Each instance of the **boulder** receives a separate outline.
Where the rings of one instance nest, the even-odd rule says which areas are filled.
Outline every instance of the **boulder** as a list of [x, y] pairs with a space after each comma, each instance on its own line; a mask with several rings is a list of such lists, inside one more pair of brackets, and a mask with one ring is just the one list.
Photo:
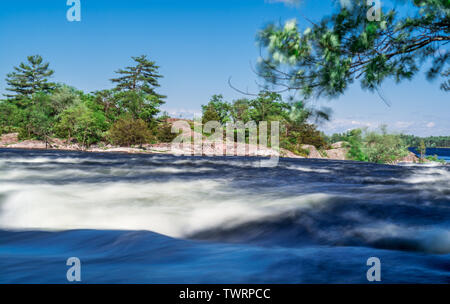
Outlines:
[[346, 156], [348, 152], [349, 151], [345, 148], [333, 148], [335, 149], [326, 150], [326, 152], [327, 158], [337, 160], [345, 160], [347, 159]]
[[8, 145], [9, 148], [26, 149], [45, 149], [50, 147], [45, 144], [45, 142], [36, 140], [26, 140], [18, 143]]
[[5, 146], [16, 143], [19, 141], [18, 136], [20, 134], [16, 133], [8, 133], [10, 134], [5, 134], [1, 136], [0, 141], [0, 146]]
[[302, 148], [309, 151], [307, 158], [311, 158], [320, 159], [324, 158], [314, 146], [310, 145], [303, 145]]
[[343, 141], [339, 141], [341, 142], [337, 142], [331, 145], [333, 149], [335, 149], [344, 148], [346, 143]]
[[398, 162], [403, 163], [418, 163], [420, 160], [413, 152], [409, 152], [409, 154], [403, 158], [399, 160], [398, 161]]

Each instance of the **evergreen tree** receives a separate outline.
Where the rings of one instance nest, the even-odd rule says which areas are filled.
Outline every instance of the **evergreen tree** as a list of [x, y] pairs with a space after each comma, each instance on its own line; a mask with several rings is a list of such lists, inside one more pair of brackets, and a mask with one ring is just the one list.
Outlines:
[[249, 100], [245, 98], [241, 99], [234, 100], [231, 106], [230, 113], [230, 114], [232, 118], [235, 123], [239, 121], [246, 123], [251, 120], [250, 115], [250, 100]]
[[114, 124], [109, 131], [109, 137], [112, 143], [123, 146], [139, 145], [142, 147], [143, 144], [151, 140], [152, 135], [146, 123], [141, 119], [136, 119], [129, 117], [124, 116], [114, 123]]
[[420, 158], [422, 161], [425, 157], [427, 149], [425, 143], [423, 139], [422, 139], [419, 144], [419, 150]]
[[376, 91], [382, 82], [391, 77], [397, 82], [411, 79], [430, 58], [431, 64], [426, 76], [430, 79], [440, 76], [450, 59], [450, 54], [442, 49], [450, 40], [450, 0], [408, 0], [410, 9], [406, 14], [395, 9], [388, 10], [383, 6], [379, 21], [368, 21], [367, 14], [373, 2], [364, 0], [340, 1], [347, 4], [341, 6], [331, 17], [327, 17], [318, 22], [311, 22], [310, 28], [300, 29], [295, 20], [288, 21], [284, 26], [270, 25], [260, 33], [259, 38], [262, 46], [267, 52], [267, 56], [260, 61], [259, 74], [272, 84], [279, 85], [286, 90], [300, 90], [305, 97], [320, 96], [335, 97], [342, 94], [353, 81], [360, 80], [363, 88]]
[[207, 105], [203, 105], [202, 108], [204, 117], [207, 112], [208, 119], [206, 121], [217, 121], [224, 124], [230, 120], [230, 115], [231, 105], [226, 101], [224, 101], [223, 95], [219, 94], [220, 95], [212, 95], [211, 99]]
[[30, 100], [33, 94], [40, 92], [44, 92], [48, 93], [54, 89], [55, 84], [48, 82], [48, 78], [53, 75], [54, 71], [49, 68], [49, 63], [44, 63], [41, 55], [27, 56], [28, 63], [20, 63], [19, 67], [14, 67], [14, 72], [7, 74], [6, 82], [8, 86], [6, 90], [15, 93], [4, 95], [9, 99], [16, 101], [21, 106], [25, 106], [26, 100]]
[[447, 78], [448, 79], [441, 84], [441, 89], [445, 91], [450, 91], [450, 68], [444, 72], [443, 71], [442, 76]]
[[159, 68], [154, 61], [149, 61], [146, 55], [143, 55], [139, 57], [131, 57], [136, 62], [135, 66], [126, 67], [125, 69], [119, 69], [116, 73], [123, 76], [116, 78], [111, 79], [112, 83], [116, 83], [116, 90], [121, 92], [126, 91], [143, 92], [148, 95], [158, 96], [162, 100], [165, 96], [159, 94], [155, 92], [155, 88], [160, 87], [158, 79], [164, 77], [158, 73]]
[[121, 110], [118, 106], [117, 104], [117, 100], [114, 95], [114, 91], [112, 90], [100, 90], [102, 91], [98, 91], [94, 92], [95, 97], [95, 101], [101, 108], [105, 114], [109, 121], [115, 121], [120, 114]]
[[289, 105], [282, 100], [282, 96], [276, 93], [267, 91], [264, 91], [259, 93], [258, 97], [252, 100], [250, 103], [252, 107], [251, 118], [258, 123], [262, 121], [267, 121], [270, 116], [286, 116]]
[[133, 116], [134, 119], [141, 119], [149, 123], [154, 116], [159, 113], [159, 106], [163, 104], [165, 96], [156, 93], [155, 88], [160, 86], [158, 82], [159, 78], [162, 78], [158, 71], [159, 67], [153, 61], [149, 61], [145, 55], [138, 57], [131, 57], [136, 62], [136, 66], [132, 66], [116, 71], [116, 73], [122, 76], [110, 80], [117, 85], [114, 90], [116, 92], [115, 97], [120, 107]]
[[206, 106], [203, 106], [203, 110], [202, 123], [205, 124], [211, 121], [211, 122], [215, 121], [220, 122], [221, 120], [220, 116], [216, 109], [215, 109], [213, 105], [210, 104]]

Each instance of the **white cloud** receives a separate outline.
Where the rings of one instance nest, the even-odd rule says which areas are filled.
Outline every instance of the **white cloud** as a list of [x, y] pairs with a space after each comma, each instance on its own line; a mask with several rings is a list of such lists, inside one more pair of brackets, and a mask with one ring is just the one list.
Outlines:
[[416, 121], [381, 119], [376, 119], [368, 117], [348, 116], [350, 117], [337, 117], [323, 124], [318, 127], [327, 134], [340, 133], [348, 131], [357, 128], [364, 128], [366, 127], [370, 130], [378, 130], [379, 127], [384, 124], [388, 126], [388, 131], [394, 133], [413, 134], [419, 136], [430, 136], [449, 135], [450, 126], [450, 122], [442, 117], [429, 117], [425, 119], [420, 119]]
[[402, 129], [408, 128], [412, 126], [414, 124], [411, 122], [402, 121], [398, 121], [395, 123], [395, 127]]
[[374, 129], [378, 127], [380, 124], [378, 123], [367, 121], [351, 119], [343, 118], [345, 119], [333, 119], [329, 122], [325, 123], [321, 128], [326, 133], [330, 134], [335, 133], [339, 133], [348, 131], [353, 129], [360, 128], [365, 128], [365, 127]]
[[162, 111], [165, 111], [171, 117], [176, 118], [193, 119], [197, 117], [201, 117], [202, 116], [202, 112], [198, 110], [189, 109], [177, 108], [162, 108]]

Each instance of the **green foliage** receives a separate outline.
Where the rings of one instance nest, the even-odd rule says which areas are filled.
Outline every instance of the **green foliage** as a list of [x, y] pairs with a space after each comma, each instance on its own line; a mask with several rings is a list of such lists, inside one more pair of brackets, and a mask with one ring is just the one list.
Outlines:
[[426, 148], [425, 142], [422, 140], [421, 139], [418, 149], [420, 156], [421, 160], [423, 160], [426, 154], [427, 149]]
[[205, 107], [203, 107], [202, 123], [205, 124], [208, 122], [218, 121], [219, 123], [221, 120], [220, 116], [219, 114], [213, 105], [208, 105]]
[[58, 136], [70, 139], [75, 138], [82, 146], [87, 147], [99, 141], [103, 138], [103, 132], [107, 131], [108, 125], [104, 113], [90, 109], [86, 104], [83, 103], [75, 105], [63, 111], [59, 117], [59, 121], [54, 128]]
[[427, 156], [426, 159], [433, 162], [437, 162], [442, 164], [446, 164], [446, 161], [442, 159], [439, 159], [437, 155], [432, 155], [434, 156]]
[[230, 116], [231, 106], [228, 102], [224, 101], [223, 96], [221, 95], [212, 95], [211, 99], [207, 105], [202, 105], [203, 116], [202, 120], [204, 124], [209, 121], [217, 121], [221, 123], [221, 124], [225, 124], [226, 122], [230, 121]]
[[242, 99], [238, 99], [233, 102], [230, 108], [230, 115], [232, 119], [235, 123], [239, 121], [246, 123], [250, 121], [251, 120], [251, 116], [250, 109], [251, 105], [250, 100], [244, 98]]
[[251, 108], [250, 113], [251, 119], [257, 122], [264, 121], [270, 121], [270, 117], [276, 116], [280, 116], [284, 117], [287, 116], [287, 109], [289, 109], [289, 105], [283, 101], [281, 95], [277, 93], [267, 91], [263, 91], [254, 99], [250, 101]]
[[18, 107], [14, 104], [8, 101], [0, 102], [0, 134], [14, 132], [18, 131], [20, 124], [23, 119], [23, 110]]
[[170, 123], [166, 122], [162, 122], [157, 126], [157, 130], [155, 135], [157, 142], [165, 143], [169, 143], [173, 141], [177, 136], [177, 134], [173, 133], [172, 132], [172, 126]]
[[315, 125], [307, 124], [308, 123], [303, 123], [290, 128], [286, 136], [282, 136], [281, 141], [281, 147], [285, 148], [289, 150], [301, 150], [301, 145], [312, 145], [319, 149], [327, 149], [328, 145], [326, 141], [321, 132], [317, 130]]
[[[20, 139], [34, 138], [48, 141], [49, 136], [57, 136], [71, 140], [75, 140], [81, 145], [86, 148], [93, 144], [105, 139], [106, 133], [114, 123], [118, 122], [111, 130], [113, 139], [123, 144], [140, 143], [150, 138], [149, 127], [157, 128], [158, 124], [153, 118], [159, 113], [159, 107], [163, 102], [163, 96], [155, 92], [155, 88], [159, 87], [158, 79], [162, 77], [158, 72], [159, 67], [152, 61], [147, 60], [145, 56], [133, 57], [137, 65], [117, 71], [121, 77], [111, 80], [117, 86], [112, 90], [103, 90], [88, 94], [66, 85], [49, 83], [48, 79], [53, 73], [48, 63], [43, 63], [42, 56], [28, 56], [28, 64], [23, 63], [16, 67], [14, 72], [7, 75], [8, 90], [14, 92], [14, 95], [7, 95], [8, 99], [0, 102], [0, 132], [19, 132]], [[167, 140], [173, 136], [168, 133], [168, 124], [160, 123], [160, 129], [156, 132], [161, 140]], [[136, 126], [139, 130], [131, 130], [129, 134], [122, 127], [126, 126], [125, 117], [131, 122], [130, 127]]]
[[62, 112], [66, 109], [74, 105], [81, 103], [81, 99], [84, 93], [78, 91], [74, 88], [63, 84], [58, 84], [54, 92], [50, 96], [50, 106], [52, 107], [53, 111], [56, 115]]
[[450, 91], [450, 68], [443, 72], [442, 75], [444, 78], [448, 78], [441, 84], [441, 89], [444, 91]]
[[8, 99], [13, 100], [20, 106], [22, 107], [26, 106], [26, 101], [31, 99], [34, 94], [39, 92], [43, 92], [47, 93], [52, 91], [54, 87], [54, 84], [48, 82], [48, 78], [53, 75], [53, 71], [49, 69], [49, 63], [44, 63], [41, 55], [27, 56], [28, 63], [20, 63], [19, 67], [14, 67], [14, 72], [7, 74], [6, 82], [8, 86], [6, 90], [14, 93], [5, 95]]
[[425, 137], [423, 138], [412, 135], [401, 135], [402, 139], [404, 140], [408, 147], [419, 147], [421, 141], [423, 140], [426, 147], [435, 148], [444, 147], [450, 147], [450, 136], [437, 136]]
[[37, 139], [43, 140], [47, 143], [49, 138], [52, 133], [52, 128], [53, 120], [50, 115], [50, 107], [46, 106], [39, 105], [33, 105], [25, 111], [27, 119], [25, 120], [23, 129], [27, 132], [29, 138], [33, 137]]
[[103, 111], [108, 121], [112, 122], [116, 121], [118, 117], [122, 114], [123, 109], [119, 108], [118, 101], [113, 90], [103, 90], [94, 92], [94, 101], [97, 105], [99, 109]]
[[151, 139], [152, 135], [146, 123], [141, 119], [136, 119], [132, 117], [128, 116], [124, 116], [116, 121], [113, 125], [109, 131], [109, 138], [113, 144], [122, 146], [141, 145], [147, 142]]
[[172, 133], [172, 125], [170, 117], [165, 111], [157, 120], [157, 122], [153, 125], [151, 129], [153, 132], [153, 138], [157, 141], [155, 142], [164, 143], [169, 143], [173, 141], [178, 135], [179, 134]]
[[362, 134], [362, 130], [360, 129], [351, 130], [347, 140], [349, 148], [348, 155], [347, 155], [350, 159], [358, 161], [368, 161], [368, 157], [366, 153], [364, 151], [364, 147]]
[[[398, 82], [411, 79], [427, 61], [426, 59], [431, 59], [431, 66], [426, 74], [429, 79], [433, 79], [440, 75], [450, 59], [449, 53], [439, 49], [450, 41], [449, 30], [450, 11], [448, 0], [410, 0], [411, 8], [408, 12], [397, 12], [395, 8], [388, 11], [382, 11], [380, 22], [370, 22], [366, 16], [369, 7], [366, 0], [355, 0], [350, 5], [342, 6], [330, 17], [323, 18], [320, 22], [313, 23], [311, 27], [301, 30], [295, 20], [290, 20], [283, 26], [270, 25], [259, 33], [260, 44], [266, 50], [267, 58], [261, 58], [259, 66], [259, 74], [272, 84], [279, 85], [286, 89], [300, 90], [305, 97], [325, 95], [331, 97], [341, 95], [353, 81], [360, 80], [362, 87], [371, 90], [377, 90], [380, 84], [389, 77]], [[445, 89], [448, 85], [444, 84], [441, 88]]]
[[54, 122], [54, 118], [49, 95], [44, 93], [36, 93], [27, 101], [28, 107], [21, 109], [17, 112], [18, 116], [14, 126], [19, 128], [19, 139], [29, 139], [34, 138], [44, 140], [47, 142], [49, 137], [52, 133], [52, 126]]
[[[159, 113], [158, 107], [164, 103], [165, 96], [156, 93], [155, 89], [160, 86], [158, 80], [163, 76], [158, 73], [159, 67], [153, 61], [149, 61], [145, 55], [138, 57], [132, 57], [136, 64], [135, 66], [127, 67], [115, 72], [122, 76], [110, 80], [117, 85], [114, 90], [116, 93], [114, 97], [117, 101], [118, 107], [124, 112], [131, 114], [134, 119], [141, 119], [149, 123], [154, 116]], [[100, 93], [100, 98], [109, 98], [108, 93], [104, 91]]]
[[117, 102], [118, 107], [122, 113], [126, 113], [130, 115], [135, 119], [141, 119], [149, 123], [150, 123], [155, 115], [159, 113], [158, 106], [160, 105], [152, 99], [156, 96], [143, 94], [142, 92], [128, 91], [120, 92], [115, 95]]
[[378, 163], [392, 163], [408, 155], [409, 152], [405, 143], [400, 135], [392, 134], [388, 134], [386, 126], [381, 126], [381, 132], [374, 132], [364, 131], [360, 129], [355, 129], [343, 134], [334, 134], [331, 138], [334, 140], [331, 142], [337, 142], [344, 141], [349, 150], [347, 156], [350, 159], [358, 161], [364, 161]]
[[322, 119], [329, 120], [329, 113], [323, 110], [315, 110], [306, 108], [303, 102], [296, 102], [292, 103], [284, 102], [281, 96], [274, 92], [266, 91], [262, 91], [253, 99], [238, 99], [230, 103], [224, 101], [222, 95], [214, 95], [211, 100], [207, 105], [202, 106], [203, 112], [202, 122], [205, 123], [209, 121], [218, 121], [224, 124], [231, 121], [235, 123], [240, 122], [246, 123], [250, 121], [254, 121], [258, 124], [263, 121], [268, 122], [268, 132], [270, 135], [270, 122], [275, 121], [280, 122], [280, 129], [281, 133], [280, 142], [280, 146], [301, 155], [308, 155], [309, 152], [306, 151], [300, 146], [305, 145], [312, 145], [320, 149], [324, 149], [328, 146], [323, 134], [317, 130], [315, 125], [307, 123], [312, 118], [316, 118], [316, 121]]
[[382, 128], [382, 133], [371, 132], [367, 133], [365, 137], [365, 151], [367, 155], [369, 162], [380, 163], [392, 163], [408, 155], [408, 151], [406, 146], [398, 135], [391, 134], [387, 134], [386, 130]]

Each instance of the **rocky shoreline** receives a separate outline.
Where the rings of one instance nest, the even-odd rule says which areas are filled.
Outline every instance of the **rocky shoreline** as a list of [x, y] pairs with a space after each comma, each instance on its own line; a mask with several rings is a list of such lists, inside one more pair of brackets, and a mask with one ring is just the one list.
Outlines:
[[[170, 143], [146, 144], [139, 147], [121, 147], [108, 144], [98, 144], [86, 149], [76, 143], [70, 142], [56, 138], [51, 138], [47, 143], [39, 140], [27, 140], [19, 141], [17, 133], [11, 133], [0, 136], [0, 148], [23, 149], [72, 151], [106, 153], [154, 154], [170, 154], [199, 155], [198, 151], [203, 151], [203, 155], [209, 156], [220, 155], [227, 155], [227, 150], [235, 152], [237, 147], [227, 147], [226, 143], [220, 144], [204, 141], [203, 146], [194, 144], [182, 146], [181, 144], [173, 145]], [[320, 151], [313, 146], [309, 145], [302, 145], [303, 149], [309, 151], [308, 156], [300, 156], [290, 151], [281, 148], [279, 153], [270, 148], [245, 144], [245, 156], [257, 156], [268, 157], [280, 154], [279, 157], [294, 158], [325, 159], [336, 160], [349, 160], [346, 156], [348, 151], [344, 142], [339, 142], [332, 145], [331, 149]], [[410, 152], [410, 154], [395, 163], [418, 163], [419, 159], [414, 153]], [[230, 156], [238, 154], [231, 153]]]

